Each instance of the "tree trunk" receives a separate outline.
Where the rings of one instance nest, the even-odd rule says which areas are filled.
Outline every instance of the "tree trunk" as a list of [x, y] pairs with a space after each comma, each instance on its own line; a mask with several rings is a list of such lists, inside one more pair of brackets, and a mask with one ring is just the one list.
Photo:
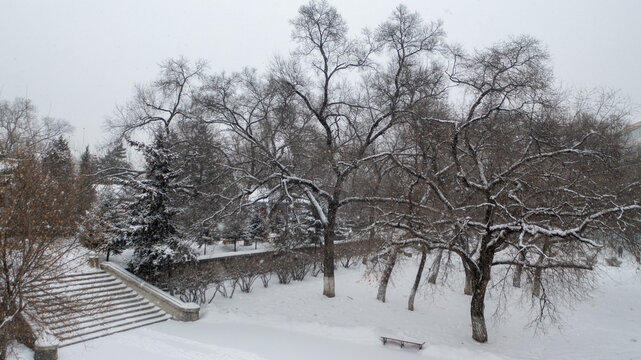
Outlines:
[[471, 306], [471, 310], [472, 336], [475, 341], [483, 343], [487, 342], [487, 332], [485, 320], [484, 315], [484, 297], [487, 283], [481, 284], [479, 279], [479, 284], [477, 285], [475, 290], [472, 296]]
[[540, 297], [541, 293], [541, 277], [542, 269], [540, 268], [536, 268], [534, 272], [533, 284], [532, 291], [532, 295], [535, 297]]
[[[517, 265], [513, 276], [513, 286], [517, 288], [521, 288], [521, 280], [523, 269], [523, 265]], [[525, 256], [524, 252], [521, 251], [519, 254], [519, 259], [520, 263], [525, 261]]]
[[[374, 222], [374, 216], [371, 214], [372, 210], [370, 210], [370, 213], [368, 221], [371, 227], [368, 233], [368, 246], [372, 246], [373, 242], [375, 238], [376, 234], [374, 226], [372, 226]], [[368, 256], [363, 256], [361, 261], [363, 265], [366, 265], [368, 260]]]
[[488, 285], [490, 280], [493, 255], [489, 249], [485, 249], [485, 253], [481, 253], [478, 265], [480, 273], [475, 274], [474, 272], [470, 270], [473, 290], [470, 310], [471, 312], [472, 336], [475, 341], [483, 343], [487, 342], [488, 337], [484, 314], [484, 299]]
[[[7, 359], [7, 353], [9, 349], [9, 329], [12, 325], [11, 323], [7, 323], [0, 331], [0, 360], [4, 360]], [[12, 313], [7, 308], [3, 306], [2, 310], [6, 315]], [[3, 317], [1, 322], [5, 321], [7, 317]], [[7, 299], [1, 299], [5, 301]]]
[[334, 261], [335, 254], [334, 245], [334, 231], [337, 209], [337, 204], [330, 202], [328, 208], [328, 216], [327, 214], [328, 223], [326, 227], [324, 236], [323, 259], [323, 295], [330, 298], [335, 297]]
[[107, 249], [106, 260], [108, 263], [110, 256], [110, 252], [112, 251], [108, 250]]
[[5, 360], [7, 357], [8, 345], [8, 341], [6, 333], [6, 329], [0, 329], [0, 360]]
[[435, 284], [439, 273], [443, 250], [439, 250], [439, 251], [436, 258], [433, 263], [428, 280], [428, 283]]
[[386, 301], [386, 292], [389, 281], [391, 277], [391, 274], [395, 265], [397, 256], [397, 248], [395, 247], [390, 251], [388, 260], [380, 281], [377, 296], [377, 300], [384, 302]]
[[[542, 282], [541, 284], [542, 271], [543, 271], [541, 267], [537, 267], [534, 272], [533, 284], [532, 291], [532, 295], [536, 297], [541, 297]], [[543, 253], [539, 255], [539, 260], [538, 258], [537, 264], [541, 265], [545, 257], [544, 254], [547, 255], [550, 246], [548, 241], [546, 240], [543, 245], [542, 251]]]
[[411, 291], [408, 302], [408, 310], [413, 311], [414, 309], [414, 302], [416, 293], [420, 283], [426, 260], [426, 255], [427, 255], [426, 251], [422, 251], [422, 253], [420, 263], [417, 272], [416, 276], [415, 281], [411, 290]]
[[465, 279], [464, 294], [467, 295], [473, 295], [474, 284], [473, 275], [471, 271], [468, 267], [468, 266], [464, 264], [465, 275]]

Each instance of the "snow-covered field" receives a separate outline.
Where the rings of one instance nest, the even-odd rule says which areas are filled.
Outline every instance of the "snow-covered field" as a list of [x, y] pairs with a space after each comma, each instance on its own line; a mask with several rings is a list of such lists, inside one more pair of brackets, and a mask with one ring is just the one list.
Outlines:
[[[231, 300], [217, 296], [212, 304], [201, 311], [201, 320], [191, 323], [171, 321], [60, 349], [59, 360], [102, 359], [117, 360], [214, 359], [243, 360], [266, 359], [282, 360], [297, 359], [359, 359], [378, 360], [427, 358], [436, 359], [641, 359], [641, 274], [637, 264], [629, 261], [620, 268], [605, 267], [591, 298], [575, 305], [573, 309], [564, 309], [562, 322], [547, 328], [545, 333], [525, 325], [532, 319], [526, 304], [510, 309], [506, 316], [488, 319], [489, 341], [486, 345], [472, 342], [469, 321], [469, 298], [459, 291], [462, 286], [442, 287], [423, 286], [414, 312], [406, 311], [407, 299], [416, 265], [410, 262], [394, 273], [394, 284], [390, 285], [387, 304], [375, 301], [376, 285], [374, 280], [363, 277], [363, 269], [338, 269], [337, 274], [337, 296], [333, 300], [321, 296], [322, 279], [309, 277], [304, 281], [281, 286], [274, 278], [266, 290], [258, 280], [251, 294], [236, 292]], [[401, 348], [395, 344], [381, 345], [379, 335], [427, 341], [422, 352], [412, 347]], [[487, 308], [488, 317], [494, 311], [495, 299], [490, 299]], [[31, 358], [30, 352], [23, 349], [18, 353], [24, 358]], [[513, 300], [512, 305], [521, 303]]]

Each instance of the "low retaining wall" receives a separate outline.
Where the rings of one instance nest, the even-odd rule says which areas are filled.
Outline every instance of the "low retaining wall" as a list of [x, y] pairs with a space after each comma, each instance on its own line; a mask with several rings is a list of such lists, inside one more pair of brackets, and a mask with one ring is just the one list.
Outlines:
[[[196, 271], [207, 272], [210, 277], [213, 273], [219, 278], [236, 276], [244, 274], [257, 274], [277, 271], [285, 267], [294, 267], [307, 264], [322, 263], [323, 253], [323, 247], [307, 246], [284, 251], [280, 250], [267, 250], [251, 251], [244, 253], [233, 253], [223, 256], [202, 257], [197, 260]], [[341, 241], [334, 244], [336, 262], [342, 259], [359, 257], [371, 253], [373, 243], [368, 241]], [[194, 271], [192, 267], [190, 271]]]
[[184, 321], [195, 321], [199, 319], [199, 314], [200, 306], [194, 303], [185, 303], [173, 297], [156, 287], [135, 276], [123, 268], [113, 263], [104, 262], [99, 265], [103, 270], [118, 278], [135, 291], [160, 308], [172, 316], [175, 320]]
[[34, 360], [58, 360], [58, 352], [59, 342], [57, 338], [31, 320], [27, 314], [23, 312], [22, 314], [18, 314], [14, 320], [13, 326], [18, 326], [20, 330], [17, 339], [21, 343], [32, 349], [34, 352]]

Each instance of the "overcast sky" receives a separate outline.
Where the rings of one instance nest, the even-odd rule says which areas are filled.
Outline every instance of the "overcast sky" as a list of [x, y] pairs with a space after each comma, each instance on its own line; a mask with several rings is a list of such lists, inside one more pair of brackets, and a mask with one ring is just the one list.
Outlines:
[[[190, 59], [206, 59], [212, 71], [235, 71], [247, 66], [265, 69], [275, 54], [286, 55], [290, 48], [290, 20], [305, 1], [228, 1], [206, 0], [199, 1], [105, 0], [52, 1], [0, 0], [0, 98], [7, 100], [26, 96], [33, 100], [40, 113], [69, 121], [76, 128], [71, 140], [72, 149], [79, 151], [86, 145], [96, 146], [106, 138], [103, 126], [106, 117], [112, 114], [116, 104], [122, 104], [132, 96], [134, 84], [151, 81], [158, 72], [158, 64], [164, 59], [182, 55]], [[566, 88], [584, 88], [605, 87], [617, 90], [637, 107], [641, 104], [641, 0], [583, 1], [545, 1], [485, 0], [479, 1], [407, 0], [401, 2], [428, 20], [443, 19], [448, 42], [458, 43], [469, 49], [486, 46], [513, 35], [529, 34], [541, 40], [548, 47], [557, 80]], [[399, 2], [377, 0], [331, 1], [344, 17], [354, 34], [364, 27], [374, 28], [386, 19]], [[639, 120], [641, 112], [637, 111], [635, 117]]]

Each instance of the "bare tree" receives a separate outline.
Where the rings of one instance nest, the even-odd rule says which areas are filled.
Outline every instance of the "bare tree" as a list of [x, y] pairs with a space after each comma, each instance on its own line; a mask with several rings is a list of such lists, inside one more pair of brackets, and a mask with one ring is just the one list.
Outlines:
[[0, 359], [6, 359], [10, 341], [27, 336], [31, 332], [23, 318], [31, 318], [31, 325], [43, 325], [39, 315], [49, 312], [52, 305], [72, 305], [57, 296], [49, 296], [46, 301], [35, 301], [30, 295], [36, 289], [43, 291], [61, 275], [73, 268], [75, 241], [61, 238], [75, 225], [76, 218], [70, 215], [75, 203], [75, 192], [60, 186], [59, 178], [55, 178], [52, 171], [43, 164], [43, 157], [51, 142], [67, 133], [71, 129], [65, 122], [48, 118], [40, 118], [29, 99], [17, 99], [12, 102], [0, 100], [0, 243], [0, 340]]
[[49, 142], [59, 137], [68, 133], [71, 129], [70, 125], [63, 121], [45, 117], [43, 118], [37, 116], [36, 108], [29, 99], [18, 98], [11, 102], [4, 100], [0, 100], [0, 156], [6, 156], [25, 147], [32, 149], [39, 153], [44, 152]]
[[[441, 79], [426, 55], [434, 52], [443, 34], [439, 23], [423, 24], [419, 16], [401, 6], [377, 31], [374, 38], [368, 37], [359, 41], [349, 38], [345, 22], [335, 9], [323, 1], [312, 2], [299, 8], [299, 15], [291, 22], [294, 26], [293, 38], [300, 46], [289, 61], [277, 60], [270, 78], [264, 79], [249, 70], [241, 74], [215, 76], [207, 84], [201, 102], [208, 122], [223, 124], [237, 136], [251, 150], [244, 156], [261, 169], [236, 167], [245, 189], [238, 199], [245, 198], [261, 189], [263, 194], [290, 194], [297, 190], [312, 205], [324, 231], [324, 296], [335, 296], [334, 275], [334, 243], [339, 209], [352, 203], [366, 201], [362, 195], [348, 193], [350, 179], [359, 169], [386, 156], [385, 146], [392, 144], [383, 140], [394, 127], [403, 121], [405, 111], [441, 92]], [[385, 61], [379, 64], [370, 58], [376, 50]]]
[[150, 85], [137, 85], [134, 99], [125, 105], [117, 107], [115, 116], [108, 121], [108, 126], [114, 130], [117, 135], [129, 138], [137, 131], [146, 130], [156, 131], [153, 125], [159, 126], [168, 138], [174, 125], [182, 120], [189, 118], [192, 94], [191, 90], [204, 70], [206, 65], [203, 61], [192, 63], [183, 58], [165, 60], [161, 65], [160, 77]]
[[439, 117], [416, 114], [419, 120], [443, 130], [439, 133], [446, 138], [440, 145], [441, 152], [418, 152], [419, 160], [405, 153], [394, 157], [399, 166], [425, 186], [426, 191], [414, 201], [413, 212], [392, 214], [387, 224], [405, 230], [414, 236], [414, 240], [406, 240], [404, 244], [420, 243], [431, 248], [449, 251], [459, 256], [467, 273], [472, 297], [470, 307], [473, 339], [480, 342], [487, 342], [484, 301], [494, 266], [518, 266], [533, 270], [535, 275], [557, 270], [579, 272], [592, 269], [591, 254], [607, 240], [603, 232], [610, 226], [623, 223], [640, 209], [636, 201], [621, 195], [632, 187], [636, 189], [636, 182], [613, 182], [610, 171], [623, 171], [616, 166], [621, 156], [620, 145], [619, 119], [601, 118], [590, 112], [568, 112], [559, 105], [550, 87], [550, 72], [547, 67], [547, 57], [537, 41], [527, 37], [519, 37], [468, 56], [456, 51], [449, 76], [454, 86], [461, 88], [466, 94], [460, 107], [460, 116]]
[[42, 315], [50, 313], [52, 309], [73, 308], [73, 303], [67, 299], [55, 294], [36, 300], [32, 296], [35, 291], [47, 293], [48, 286], [56, 282], [59, 277], [75, 267], [77, 243], [73, 239], [63, 238], [69, 227], [69, 220], [66, 209], [73, 208], [75, 201], [73, 193], [64, 193], [42, 164], [39, 158], [30, 147], [25, 149], [15, 143], [10, 159], [3, 159], [0, 177], [0, 359], [5, 359], [10, 341], [30, 333], [24, 320], [29, 317], [31, 325], [44, 326]]
[[[415, 297], [420, 284], [426, 261], [427, 256], [427, 252], [423, 248], [421, 252], [421, 257], [418, 268], [417, 272], [408, 300], [408, 310], [413, 311], [414, 307]], [[440, 258], [439, 261], [440, 263]]]

